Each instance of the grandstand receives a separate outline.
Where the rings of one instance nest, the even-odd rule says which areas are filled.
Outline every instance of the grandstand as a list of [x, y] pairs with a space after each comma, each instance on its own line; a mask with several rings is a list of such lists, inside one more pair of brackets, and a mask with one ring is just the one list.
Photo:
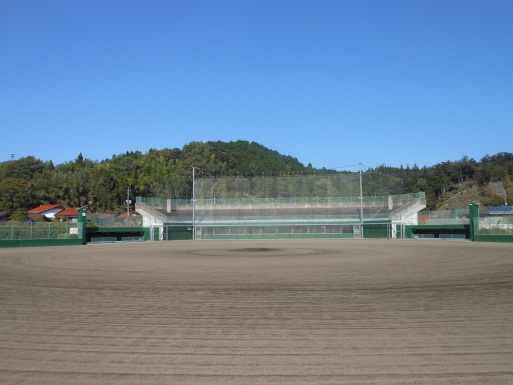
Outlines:
[[341, 176], [337, 175], [261, 178], [203, 178], [194, 183], [193, 199], [166, 199], [137, 197], [135, 210], [143, 216], [143, 226], [153, 228], [151, 234], [160, 239], [170, 239], [179, 232], [185, 233], [184, 238], [205, 239], [257, 239], [280, 238], [323, 238], [402, 237], [404, 225], [417, 225], [417, 213], [425, 207], [425, 194], [421, 192], [413, 194], [377, 195], [368, 196], [354, 195], [358, 190], [358, 181], [353, 174]]

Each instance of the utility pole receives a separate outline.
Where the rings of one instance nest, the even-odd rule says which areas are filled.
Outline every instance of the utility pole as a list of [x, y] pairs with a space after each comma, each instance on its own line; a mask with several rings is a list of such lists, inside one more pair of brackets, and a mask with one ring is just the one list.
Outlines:
[[126, 223], [128, 223], [128, 221], [130, 213], [130, 202], [131, 204], [130, 195], [130, 186], [128, 186], [127, 191], [127, 200], [126, 198], [127, 210]]

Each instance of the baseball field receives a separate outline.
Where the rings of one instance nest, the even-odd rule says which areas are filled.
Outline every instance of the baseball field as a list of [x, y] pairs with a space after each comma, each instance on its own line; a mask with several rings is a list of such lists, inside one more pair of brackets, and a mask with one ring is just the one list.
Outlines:
[[513, 384], [513, 244], [458, 241], [382, 240], [279, 240], [275, 241], [173, 241], [63, 247], [0, 249], [0, 384], [227, 384]]

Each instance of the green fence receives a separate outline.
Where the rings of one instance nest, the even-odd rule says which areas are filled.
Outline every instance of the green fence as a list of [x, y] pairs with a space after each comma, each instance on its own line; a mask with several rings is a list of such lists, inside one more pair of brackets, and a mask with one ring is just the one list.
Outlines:
[[83, 223], [62, 223], [52, 222], [48, 223], [32, 222], [23, 223], [17, 222], [0, 223], [0, 247], [23, 247], [46, 246], [83, 245]]
[[479, 220], [474, 223], [475, 240], [479, 242], [513, 242], [513, 218], [508, 216], [509, 217], [491, 217], [479, 218]]
[[170, 225], [165, 225], [164, 230], [162, 236], [162, 240], [192, 240], [192, 226]]
[[23, 223], [19, 222], [6, 222], [0, 224], [0, 240], [32, 240], [55, 239], [77, 239], [81, 236], [78, 223], [64, 223], [50, 222], [46, 223], [32, 222]]
[[363, 227], [363, 238], [390, 238], [391, 236], [391, 225], [386, 223], [382, 223], [377, 224], [364, 224]]
[[476, 234], [485, 235], [513, 235], [513, 217], [486, 217], [484, 218], [480, 218], [478, 226], [476, 226]]

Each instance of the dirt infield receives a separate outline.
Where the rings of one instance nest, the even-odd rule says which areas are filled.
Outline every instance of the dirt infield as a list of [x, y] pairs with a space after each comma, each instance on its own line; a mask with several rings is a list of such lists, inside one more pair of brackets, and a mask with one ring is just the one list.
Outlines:
[[301, 240], [297, 241], [186, 241], [46, 248], [0, 249], [0, 384], [8, 384], [420, 384], [513, 384], [513, 245], [442, 241], [384, 240]]

